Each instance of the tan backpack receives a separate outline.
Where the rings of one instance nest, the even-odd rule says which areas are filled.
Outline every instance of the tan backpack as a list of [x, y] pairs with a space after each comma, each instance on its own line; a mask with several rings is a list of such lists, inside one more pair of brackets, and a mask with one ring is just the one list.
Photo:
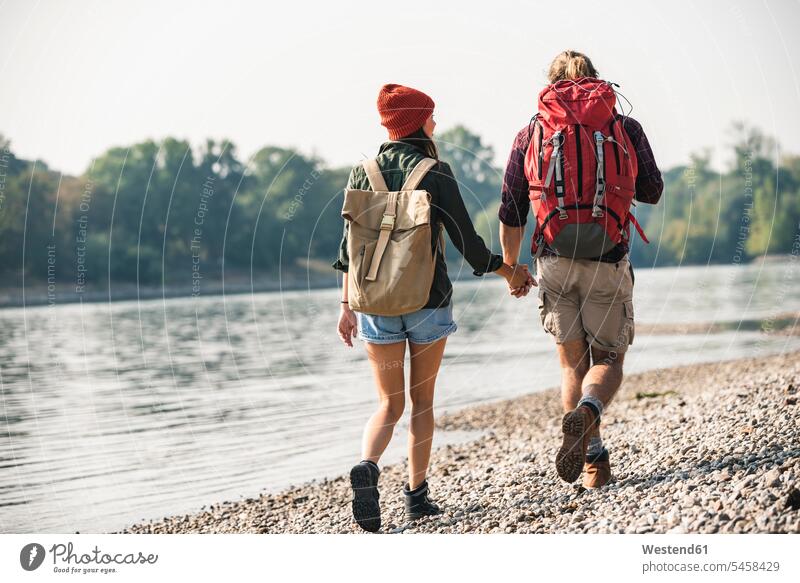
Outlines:
[[438, 161], [426, 157], [416, 165], [400, 191], [389, 191], [375, 159], [362, 162], [372, 190], [346, 189], [342, 215], [349, 223], [348, 246], [349, 263], [348, 276], [348, 298], [351, 309], [368, 314], [390, 316], [406, 314], [419, 310], [427, 303], [433, 279], [437, 251], [441, 244], [442, 235], [441, 226], [436, 250], [431, 248], [430, 195], [426, 190], [417, 190], [420, 181]]

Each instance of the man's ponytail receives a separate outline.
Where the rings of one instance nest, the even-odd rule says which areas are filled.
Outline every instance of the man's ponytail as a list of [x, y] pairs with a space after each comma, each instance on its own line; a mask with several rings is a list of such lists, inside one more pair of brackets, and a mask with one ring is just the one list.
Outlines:
[[598, 77], [597, 71], [588, 57], [580, 52], [570, 50], [566, 50], [555, 57], [550, 66], [548, 73], [548, 79], [551, 84], [566, 79], [575, 79], [583, 77]]

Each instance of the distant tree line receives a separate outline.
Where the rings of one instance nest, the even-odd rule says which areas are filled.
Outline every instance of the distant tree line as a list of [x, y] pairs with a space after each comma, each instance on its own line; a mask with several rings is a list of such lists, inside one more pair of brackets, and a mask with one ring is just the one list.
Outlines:
[[[8, 140], [0, 136], [0, 273], [4, 288], [44, 282], [102, 288], [110, 282], [185, 286], [197, 281], [273, 274], [307, 264], [323, 265], [334, 260], [341, 235], [341, 196], [350, 168], [329, 168], [320, 160], [287, 148], [265, 147], [245, 161], [230, 142], [209, 140], [200, 147], [171, 138], [112, 148], [94, 160], [81, 176], [66, 176], [49, 168], [45, 162], [17, 159]], [[665, 193], [659, 206], [638, 205], [636, 212], [652, 242], [649, 246], [636, 239], [631, 254], [636, 265], [659, 265], [745, 262], [764, 254], [790, 253], [797, 241], [800, 218], [800, 156], [777, 157], [775, 143], [760, 132], [737, 123], [734, 127], [733, 163], [722, 174], [711, 169], [709, 151], [693, 154], [689, 164], [664, 171]], [[469, 211], [488, 245], [499, 252], [497, 209], [503, 170], [494, 165], [494, 153], [479, 137], [460, 125], [437, 136], [442, 158], [451, 163]], [[458, 255], [450, 244], [447, 256], [457, 262]]]
[[721, 174], [710, 167], [711, 154], [709, 150], [692, 154], [688, 165], [664, 171], [665, 193], [659, 206], [639, 205], [637, 210], [651, 241], [651, 245], [636, 244], [631, 258], [640, 264], [653, 265], [743, 263], [756, 257], [772, 254], [798, 253], [800, 249], [800, 156], [780, 154], [775, 141], [758, 130], [736, 122], [731, 129], [732, 141], [731, 166]]

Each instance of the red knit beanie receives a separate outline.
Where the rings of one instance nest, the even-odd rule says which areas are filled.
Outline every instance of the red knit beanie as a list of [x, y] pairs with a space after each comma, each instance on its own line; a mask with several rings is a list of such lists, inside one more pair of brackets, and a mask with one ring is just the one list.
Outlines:
[[381, 123], [388, 131], [390, 140], [395, 140], [406, 136], [421, 128], [434, 110], [434, 102], [429, 96], [422, 92], [402, 85], [394, 84], [386, 84], [380, 90], [377, 101], [378, 110], [381, 117]]

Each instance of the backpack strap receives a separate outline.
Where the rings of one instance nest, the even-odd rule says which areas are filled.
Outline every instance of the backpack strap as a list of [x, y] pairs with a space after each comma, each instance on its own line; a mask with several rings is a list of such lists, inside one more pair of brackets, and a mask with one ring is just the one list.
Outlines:
[[401, 190], [406, 191], [415, 190], [428, 171], [432, 169], [437, 164], [437, 160], [430, 158], [423, 158], [414, 168], [406, 180], [401, 189]]
[[[398, 192], [390, 190], [387, 195], [387, 202], [380, 226], [380, 230], [367, 275], [364, 277], [368, 281], [376, 281], [380, 264], [389, 242], [395, 224]], [[437, 164], [437, 160], [430, 158], [425, 158], [416, 165], [407, 179], [401, 190], [414, 190], [430, 169]], [[377, 163], [374, 159], [364, 161], [363, 165], [365, 169], [373, 191], [388, 191]]]
[[630, 213], [628, 216], [629, 223], [633, 223], [639, 235], [645, 243], [649, 244], [649, 240], [646, 236], [640, 224], [633, 213]]
[[382, 191], [387, 191], [389, 190], [382, 175], [380, 167], [375, 159], [363, 160], [362, 165], [365, 171], [371, 188], [373, 192]]
[[552, 144], [552, 148], [549, 166], [545, 182], [545, 187], [549, 187], [555, 174], [555, 187], [557, 199], [557, 208], [559, 212], [559, 218], [563, 220], [567, 218], [567, 214], [565, 208], [564, 189], [563, 166], [562, 147], [565, 138], [561, 130], [557, 130], [551, 137], [548, 142]]
[[[537, 125], [539, 129], [538, 152], [538, 180], [541, 181], [543, 177], [544, 153], [544, 129], [538, 118], [538, 113], [534, 123], [534, 133]], [[544, 194], [544, 191], [541, 192]]]
[[386, 208], [384, 212], [380, 227], [380, 231], [372, 258], [369, 270], [365, 278], [367, 281], [375, 281], [382, 257], [388, 245], [392, 231], [395, 225], [398, 192], [393, 191], [388, 193]]
[[593, 135], [595, 144], [597, 167], [596, 171], [595, 192], [593, 203], [593, 207], [592, 216], [596, 218], [602, 217], [604, 214], [600, 206], [605, 190], [605, 170], [604, 147], [604, 143], [606, 139], [600, 131], [595, 131]]

